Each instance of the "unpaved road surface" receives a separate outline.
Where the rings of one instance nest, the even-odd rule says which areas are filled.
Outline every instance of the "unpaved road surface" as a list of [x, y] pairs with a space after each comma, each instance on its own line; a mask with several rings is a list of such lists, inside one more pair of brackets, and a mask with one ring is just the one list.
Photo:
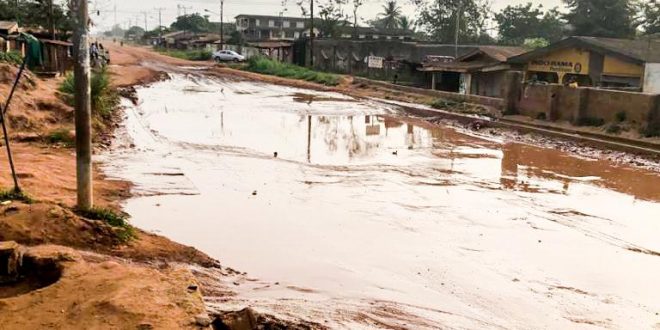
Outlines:
[[398, 329], [451, 328], [564, 329], [571, 328], [652, 329], [660, 326], [660, 174], [606, 162], [577, 158], [556, 150], [472, 136], [451, 128], [433, 126], [402, 116], [396, 107], [350, 99], [344, 96], [252, 82], [241, 82], [176, 74], [171, 79], [138, 89], [139, 106], [128, 105], [123, 129], [112, 151], [104, 155], [108, 174], [135, 182], [134, 196], [125, 206], [135, 225], [200, 249], [231, 267], [248, 273], [249, 280], [234, 283], [237, 296], [218, 299], [218, 308], [249, 306], [285, 317], [299, 317], [336, 328], [393, 328]]

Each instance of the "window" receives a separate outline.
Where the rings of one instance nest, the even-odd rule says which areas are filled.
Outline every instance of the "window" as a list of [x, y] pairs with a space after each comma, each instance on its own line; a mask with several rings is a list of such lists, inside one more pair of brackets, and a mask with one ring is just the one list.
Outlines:
[[365, 39], [366, 36], [362, 34], [360, 36], [359, 34], [359, 39]]
[[296, 31], [295, 33], [294, 31], [294, 39], [298, 39], [300, 37], [300, 33]]
[[256, 19], [255, 24], [255, 26], [260, 26], [260, 20], [258, 19]]
[[299, 21], [297, 22], [296, 23], [296, 27], [299, 28], [304, 28], [304, 23], [303, 21]]
[[268, 26], [271, 27], [275, 27], [275, 21], [273, 20], [269, 20]]
[[285, 28], [289, 28], [290, 26], [290, 22], [286, 20], [284, 20], [283, 23], [283, 27]]

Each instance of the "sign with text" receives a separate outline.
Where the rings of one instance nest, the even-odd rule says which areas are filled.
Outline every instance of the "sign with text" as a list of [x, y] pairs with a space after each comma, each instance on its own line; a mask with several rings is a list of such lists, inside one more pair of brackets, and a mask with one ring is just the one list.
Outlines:
[[375, 68], [382, 69], [383, 67], [384, 59], [383, 57], [369, 56], [367, 59], [368, 67], [371, 68]]
[[572, 74], [580, 74], [585, 75], [589, 74], [589, 69], [590, 55], [589, 51], [569, 48], [570, 49], [562, 49], [531, 60], [528, 64], [528, 71], [551, 72], [555, 72], [561, 74], [571, 73]]

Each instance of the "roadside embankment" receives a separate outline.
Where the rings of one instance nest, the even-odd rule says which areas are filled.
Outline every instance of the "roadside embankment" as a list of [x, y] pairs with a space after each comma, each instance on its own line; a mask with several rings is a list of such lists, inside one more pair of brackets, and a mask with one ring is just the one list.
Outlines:
[[[20, 278], [19, 282], [0, 286], [0, 324], [8, 328], [36, 328], [51, 327], [61, 329], [84, 327], [88, 328], [175, 329], [197, 328], [208, 321], [201, 296], [188, 265], [193, 264], [203, 267], [219, 267], [219, 263], [197, 250], [126, 225], [117, 226], [104, 219], [87, 218], [92, 214], [75, 210], [76, 181], [73, 122], [73, 107], [66, 103], [59, 89], [65, 78], [41, 79], [26, 72], [8, 110], [9, 131], [14, 159], [21, 187], [30, 200], [8, 200], [11, 196], [4, 197], [0, 209], [0, 241], [15, 241], [25, 249], [27, 260], [40, 259], [49, 260], [61, 270], [61, 277], [55, 282], [36, 291], [29, 285], [42, 281], [45, 274], [37, 273]], [[114, 89], [163, 79], [159, 69], [140, 67], [140, 51], [115, 54], [117, 62], [111, 69]], [[94, 184], [95, 204], [101, 207], [93, 212], [121, 218], [121, 202], [130, 196], [131, 183], [109, 179], [96, 167]], [[97, 151], [109, 142], [121, 115], [112, 108], [112, 114], [99, 119], [107, 129], [97, 130], [95, 138]], [[0, 63], [0, 93], [3, 103], [17, 74], [17, 67]], [[0, 175], [0, 188], [10, 190], [13, 184], [9, 170]], [[0, 163], [9, 164], [3, 145]]]

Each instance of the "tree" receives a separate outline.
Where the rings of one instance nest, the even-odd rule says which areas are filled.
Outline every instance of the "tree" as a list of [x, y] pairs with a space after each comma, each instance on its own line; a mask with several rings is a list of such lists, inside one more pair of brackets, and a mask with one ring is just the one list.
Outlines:
[[416, 32], [416, 22], [413, 20], [405, 16], [401, 16], [399, 20], [399, 25], [400, 29], [414, 33]]
[[353, 0], [353, 21], [354, 19], [353, 26], [353, 38], [357, 39], [358, 37], [358, 26], [359, 28], [358, 21], [358, 9], [364, 4], [364, 0]]
[[379, 16], [379, 23], [383, 29], [395, 29], [399, 28], [400, 24], [400, 19], [402, 15], [401, 12], [401, 8], [398, 6], [396, 1], [387, 1], [385, 5], [382, 7], [383, 11]]
[[207, 16], [202, 16], [198, 13], [194, 13], [194, 14], [179, 16], [174, 23], [171, 24], [171, 28], [175, 30], [193, 32], [193, 33], [208, 32], [209, 30], [209, 21]]
[[137, 40], [142, 38], [145, 34], [145, 30], [141, 27], [137, 26], [131, 26], [125, 33], [124, 38], [129, 39]]
[[342, 11], [341, 6], [345, 2], [342, 0], [331, 0], [319, 3], [319, 23], [317, 24], [321, 37], [337, 37], [343, 27], [349, 25], [347, 18]]
[[564, 17], [572, 28], [572, 34], [577, 35], [586, 36], [620, 38], [630, 38], [635, 36], [636, 32], [636, 26], [634, 21], [635, 13], [631, 0], [563, 0], [569, 11]]
[[428, 35], [430, 39], [436, 41], [444, 43], [454, 43], [457, 21], [459, 24], [459, 42], [478, 42], [488, 40], [485, 30], [486, 22], [490, 13], [490, 4], [485, 0], [412, 0], [414, 4], [418, 6], [419, 12], [417, 20], [418, 24]]
[[[22, 27], [47, 28], [50, 21], [50, 12], [49, 8], [50, 0], [23, 0], [19, 1], [13, 0], [0, 0], [0, 20], [18, 21]], [[67, 32], [72, 31], [73, 25], [69, 12], [62, 1], [53, 0], [53, 24], [56, 30], [60, 31], [60, 37], [66, 37]]]
[[650, 1], [644, 5], [643, 12], [643, 22], [644, 34], [650, 35], [660, 33], [660, 4], [654, 1]]
[[553, 42], [560, 40], [563, 35], [563, 28], [564, 24], [561, 20], [559, 11], [555, 8], [544, 13], [542, 4], [534, 8], [530, 2], [525, 5], [508, 6], [494, 16], [498, 25], [500, 40], [503, 44], [522, 45], [527, 39], [540, 38]]

